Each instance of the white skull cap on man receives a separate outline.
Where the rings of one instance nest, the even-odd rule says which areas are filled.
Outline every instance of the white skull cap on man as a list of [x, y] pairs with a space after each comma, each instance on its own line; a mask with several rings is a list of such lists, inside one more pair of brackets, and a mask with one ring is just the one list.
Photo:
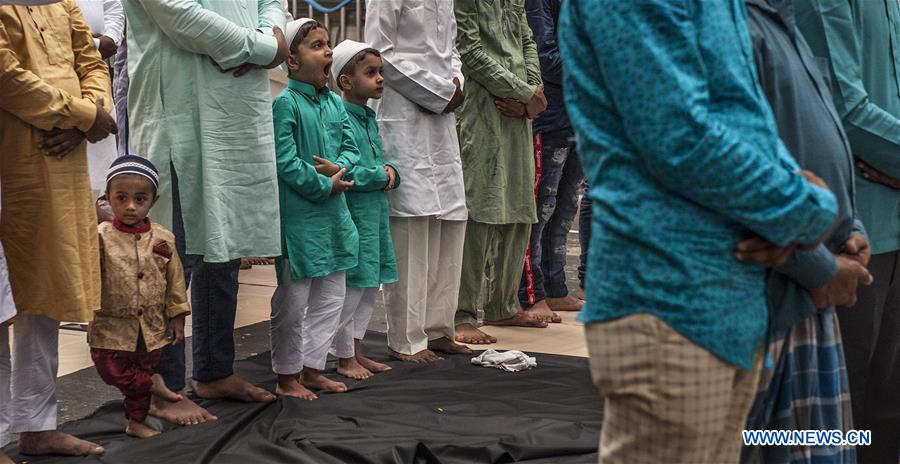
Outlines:
[[332, 76], [336, 84], [341, 72], [348, 62], [358, 53], [364, 50], [373, 48], [368, 44], [347, 39], [346, 39], [334, 48], [333, 52]]
[[[306, 23], [314, 21], [314, 19], [308, 18], [298, 18], [298, 19], [291, 21], [286, 24], [285, 33], [285, 39], [290, 53], [290, 48], [300, 28]], [[282, 66], [285, 71], [289, 73], [287, 62], [286, 60]]]

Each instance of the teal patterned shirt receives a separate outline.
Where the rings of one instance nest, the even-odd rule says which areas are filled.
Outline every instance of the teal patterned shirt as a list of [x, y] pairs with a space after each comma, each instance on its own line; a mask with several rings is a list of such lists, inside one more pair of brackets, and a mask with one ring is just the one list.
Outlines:
[[593, 228], [586, 284], [587, 303], [579, 318], [586, 323], [602, 322], [638, 313], [649, 313], [659, 317], [684, 336], [726, 362], [750, 369], [766, 329], [765, 268], [736, 262], [732, 252], [739, 241], [757, 235], [779, 244], [814, 242], [828, 230], [836, 217], [836, 200], [831, 193], [805, 182], [792, 158], [778, 138], [772, 114], [758, 83], [742, 0], [581, 0], [564, 2], [559, 35], [564, 61], [565, 100], [576, 133], [593, 203]]

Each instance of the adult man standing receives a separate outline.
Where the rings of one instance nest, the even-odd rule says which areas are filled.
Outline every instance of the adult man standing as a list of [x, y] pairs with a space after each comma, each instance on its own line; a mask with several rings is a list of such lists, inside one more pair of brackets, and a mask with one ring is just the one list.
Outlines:
[[[872, 176], [856, 175], [858, 213], [868, 233], [872, 256], [869, 267], [875, 284], [859, 289], [857, 303], [851, 308], [838, 308], [838, 315], [844, 342], [855, 428], [872, 430], [872, 446], [857, 448], [862, 463], [896, 462], [900, 453], [900, 347], [900, 191], [890, 187], [890, 178], [900, 179], [900, 3], [896, 0], [794, 0], [798, 27], [808, 42], [814, 54], [828, 64], [833, 97], [848, 137], [853, 155], [864, 166], [875, 170]], [[887, 185], [873, 181], [880, 174], [888, 177]]]
[[[234, 348], [233, 329], [237, 301], [239, 265], [241, 256], [276, 256], [280, 253], [277, 190], [269, 83], [265, 68], [279, 65], [288, 52], [282, 31], [286, 19], [279, 0], [241, 0], [202, 2], [175, 0], [127, 0], [130, 88], [128, 93], [130, 148], [148, 157], [160, 169], [160, 199], [153, 210], [157, 221], [173, 229], [191, 287], [193, 318], [193, 376], [196, 395], [205, 398], [229, 398], [245, 401], [272, 401], [275, 396], [233, 375]], [[182, 425], [200, 422], [213, 417], [188, 400], [175, 394], [155, 398], [150, 413]], [[177, 393], [185, 388], [184, 346], [169, 346], [164, 353], [158, 369], [168, 388]]]
[[454, 315], [457, 305], [467, 213], [454, 111], [463, 100], [463, 76], [455, 41], [457, 31], [452, 2], [444, 0], [427, 0], [423, 3], [400, 0], [368, 0], [365, 35], [367, 42], [380, 51], [384, 66], [383, 75], [387, 84], [382, 101], [375, 103], [386, 159], [396, 166], [403, 180], [403, 186], [390, 192], [391, 214], [390, 225], [397, 258], [399, 282], [384, 286], [388, 325], [388, 344], [393, 356], [405, 361], [426, 362], [440, 359], [432, 350], [447, 353], [471, 353], [467, 348], [454, 342]]
[[57, 410], [55, 391], [58, 362], [58, 330], [60, 321], [89, 321], [92, 313], [100, 304], [99, 254], [94, 210], [87, 169], [85, 138], [95, 142], [115, 131], [115, 125], [108, 113], [111, 103], [108, 69], [95, 48], [90, 31], [73, 0], [42, 6], [0, 6], [0, 177], [3, 202], [0, 235], [10, 265], [9, 279], [18, 313], [15, 320], [11, 370], [9, 364], [8, 320], [11, 310], [6, 291], [0, 305], [0, 350], [0, 444], [5, 445], [11, 433], [20, 433], [19, 450], [24, 454], [56, 454], [83, 455], [103, 453], [102, 447], [56, 430]]
[[[477, 305], [483, 304], [485, 324], [546, 327], [547, 323], [527, 315], [521, 309], [516, 295], [532, 224], [536, 222], [532, 133], [530, 119], [546, 109], [538, 55], [526, 18], [522, 2], [511, 0], [480, 1], [476, 0], [455, 0], [455, 11], [458, 28], [457, 45], [467, 81], [467, 97], [460, 109], [458, 126], [469, 216], [464, 247], [461, 282], [456, 320], [456, 340], [466, 343], [494, 343], [496, 339], [477, 329]], [[487, 277], [487, 291], [481, 294]]]
[[533, 225], [518, 296], [520, 304], [528, 314], [548, 322], [559, 322], [561, 318], [553, 311], [576, 311], [581, 309], [583, 301], [568, 294], [565, 271], [568, 235], [578, 208], [578, 189], [584, 175], [575, 149], [574, 136], [563, 101], [562, 76], [562, 62], [557, 42], [557, 26], [562, 0], [526, 0], [525, 4], [528, 22], [533, 32], [540, 60], [544, 91], [548, 104], [547, 110], [535, 119], [533, 124], [537, 187], [537, 223]]
[[564, 3], [559, 30], [565, 69], [566, 103], [579, 141], [595, 207], [594, 223], [586, 288], [588, 296], [580, 318], [585, 324], [593, 377], [605, 400], [600, 455], [602, 463], [709, 462], [738, 463], [742, 429], [756, 389], [767, 314], [764, 284], [765, 268], [739, 262], [745, 258], [771, 265], [782, 263], [796, 243], [817, 244], [834, 224], [836, 199], [812, 173], [802, 173], [778, 138], [771, 112], [757, 81], [742, 0], [669, 2], [664, 0], [578, 0]]

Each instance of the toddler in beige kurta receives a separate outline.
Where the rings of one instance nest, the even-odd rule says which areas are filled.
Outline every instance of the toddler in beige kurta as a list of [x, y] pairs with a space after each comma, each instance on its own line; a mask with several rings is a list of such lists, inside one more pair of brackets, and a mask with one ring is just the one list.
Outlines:
[[189, 313], [182, 266], [175, 248], [174, 234], [159, 225], [151, 222], [146, 216], [157, 197], [158, 175], [149, 160], [130, 155], [118, 159], [111, 167], [107, 176], [107, 196], [115, 216], [113, 223], [105, 222], [98, 226], [101, 247], [101, 270], [102, 282], [101, 309], [96, 311], [88, 333], [91, 354], [99, 373], [105, 382], [118, 388], [125, 396], [124, 407], [129, 423], [125, 433], [139, 437], [153, 436], [159, 433], [143, 424], [149, 410], [154, 383], [163, 384], [162, 379], [153, 372], [165, 345], [182, 342], [185, 316]]

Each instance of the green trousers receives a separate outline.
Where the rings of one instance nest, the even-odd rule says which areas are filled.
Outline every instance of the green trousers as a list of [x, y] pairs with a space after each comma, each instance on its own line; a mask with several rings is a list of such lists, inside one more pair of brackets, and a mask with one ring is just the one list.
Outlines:
[[520, 310], [517, 295], [517, 291], [522, 274], [526, 249], [529, 243], [532, 224], [519, 223], [507, 224], [490, 224], [478, 222], [470, 219], [467, 224], [464, 247], [458, 308], [455, 318], [455, 325], [468, 323], [474, 325], [477, 321], [477, 306], [483, 305], [485, 321], [495, 321], [510, 318]]

